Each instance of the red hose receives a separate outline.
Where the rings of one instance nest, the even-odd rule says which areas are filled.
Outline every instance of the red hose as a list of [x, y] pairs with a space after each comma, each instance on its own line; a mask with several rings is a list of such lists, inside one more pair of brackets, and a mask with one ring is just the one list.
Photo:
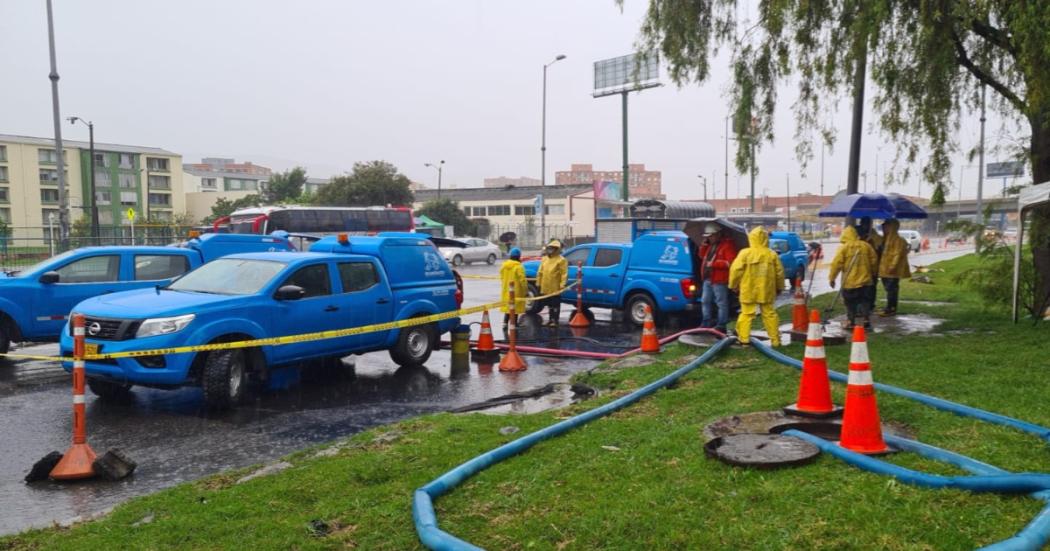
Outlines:
[[[519, 352], [535, 354], [567, 356], [595, 359], [616, 359], [640, 352], [640, 348], [630, 350], [621, 354], [563, 349], [518, 345], [516, 348]], [[661, 345], [671, 342], [686, 334], [708, 333], [721, 338], [726, 338], [725, 334], [714, 329], [706, 328], [694, 328], [678, 332], [660, 339]], [[506, 343], [496, 343], [496, 347], [502, 349], [510, 348]], [[476, 344], [473, 340], [471, 344]]]

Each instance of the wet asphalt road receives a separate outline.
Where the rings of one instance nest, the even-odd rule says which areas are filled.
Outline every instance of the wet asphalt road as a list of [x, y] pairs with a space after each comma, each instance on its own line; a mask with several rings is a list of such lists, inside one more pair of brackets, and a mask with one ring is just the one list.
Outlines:
[[[22, 479], [33, 463], [52, 450], [63, 451], [69, 446], [71, 418], [69, 376], [56, 366], [40, 360], [0, 365], [0, 502], [0, 533], [9, 533], [99, 513], [127, 499], [221, 471], [266, 462], [311, 445], [355, 434], [368, 428], [423, 414], [447, 410], [569, 379], [575, 373], [595, 365], [592, 360], [528, 357], [529, 369], [521, 373], [501, 373], [493, 366], [475, 364], [453, 367], [448, 350], [436, 351], [425, 367], [398, 368], [384, 351], [346, 359], [342, 369], [304, 368], [302, 382], [289, 389], [259, 391], [241, 409], [223, 414], [204, 411], [199, 388], [170, 391], [135, 388], [131, 403], [103, 404], [88, 392], [87, 419], [89, 442], [98, 453], [117, 446], [140, 464], [133, 477], [117, 483], [95, 481], [72, 484], [43, 483], [25, 484]], [[611, 322], [609, 311], [597, 310], [598, 323], [586, 335], [599, 343], [574, 338], [564, 324], [560, 330], [532, 327], [527, 319], [519, 338], [533, 345], [617, 352], [636, 346], [639, 339], [636, 329]], [[466, 279], [466, 306], [498, 300], [499, 286], [494, 280]], [[959, 250], [919, 255], [913, 263], [927, 264], [962, 254]], [[497, 267], [481, 265], [462, 267], [463, 275], [496, 275]], [[828, 290], [826, 268], [820, 269], [812, 290], [815, 295]], [[19, 351], [32, 354], [57, 354], [57, 345], [37, 345]], [[498, 313], [492, 313], [496, 338], [502, 338]], [[562, 320], [566, 321], [573, 308], [562, 307]], [[826, 262], [834, 252], [834, 245], [825, 247]], [[467, 319], [468, 323], [480, 321], [480, 314]], [[663, 334], [677, 327], [659, 328]]]

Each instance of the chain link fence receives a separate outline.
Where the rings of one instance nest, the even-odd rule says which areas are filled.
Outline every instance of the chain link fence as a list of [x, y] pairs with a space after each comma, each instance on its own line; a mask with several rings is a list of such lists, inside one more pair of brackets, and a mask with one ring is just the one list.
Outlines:
[[99, 237], [92, 236], [81, 231], [73, 231], [65, 244], [61, 239], [58, 226], [32, 227], [8, 227], [0, 237], [0, 268], [4, 271], [15, 271], [23, 269], [60, 253], [77, 248], [92, 246], [127, 245], [144, 245], [165, 246], [184, 241], [194, 227], [173, 225], [150, 224], [144, 225], [99, 226]]

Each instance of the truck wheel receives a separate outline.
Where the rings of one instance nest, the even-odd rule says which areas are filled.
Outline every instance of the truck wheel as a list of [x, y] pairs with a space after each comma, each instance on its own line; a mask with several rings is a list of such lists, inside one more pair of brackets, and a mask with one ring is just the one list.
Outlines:
[[216, 351], [209, 354], [205, 361], [202, 376], [202, 384], [205, 404], [210, 408], [217, 409], [227, 409], [240, 403], [246, 393], [248, 366], [243, 349], [224, 351]]
[[400, 332], [398, 339], [394, 347], [390, 349], [390, 356], [394, 362], [401, 366], [423, 365], [429, 358], [434, 348], [435, 332], [432, 325], [427, 324], [404, 328]]
[[652, 312], [655, 321], [657, 314], [657, 310], [651, 298], [647, 295], [643, 293], [637, 293], [630, 296], [627, 301], [625, 310], [631, 322], [639, 326], [643, 326], [645, 319], [647, 306]]
[[487, 264], [492, 265], [494, 265], [497, 259], [496, 255], [494, 254], [490, 254], [487, 259]]
[[103, 401], [118, 401], [125, 400], [130, 397], [131, 384], [123, 384], [94, 379], [87, 379], [87, 385], [92, 392]]
[[[0, 353], [6, 353], [9, 351], [11, 342], [10, 341], [10, 335], [9, 330], [7, 324], [0, 320]], [[0, 361], [6, 361], [6, 357], [4, 359]]]
[[[539, 314], [542, 308], [542, 304], [538, 301], [526, 300], [526, 313], [531, 314]], [[528, 292], [527, 297], [533, 297], [540, 296], [539, 290], [535, 285], [530, 283], [528, 286]]]
[[463, 265], [464, 261], [463, 257], [458, 254], [453, 257], [452, 261], [452, 265], [455, 266], [459, 266]]

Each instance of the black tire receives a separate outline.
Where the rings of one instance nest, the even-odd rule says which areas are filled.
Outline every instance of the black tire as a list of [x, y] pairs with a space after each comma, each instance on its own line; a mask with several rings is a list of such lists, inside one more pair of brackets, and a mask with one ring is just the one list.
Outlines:
[[658, 317], [658, 311], [653, 300], [650, 296], [644, 293], [635, 293], [628, 297], [625, 306], [625, 316], [634, 324], [638, 326], [643, 326], [645, 317], [643, 305], [648, 305], [653, 314], [654, 320]]
[[[9, 351], [11, 342], [10, 338], [9, 327], [5, 320], [0, 320], [0, 353], [6, 353]], [[0, 361], [6, 361], [5, 357], [4, 359]]]
[[[537, 301], [531, 301], [527, 300], [525, 309], [527, 314], [538, 314], [542, 309], [542, 304]], [[534, 284], [530, 283], [528, 285], [528, 297], [540, 296], [538, 288]]]
[[124, 384], [95, 379], [87, 379], [87, 387], [100, 399], [104, 401], [126, 401], [130, 396], [131, 384]]
[[396, 344], [389, 351], [391, 359], [400, 366], [412, 366], [424, 364], [429, 358], [435, 346], [436, 338], [436, 329], [430, 324], [401, 328]]
[[453, 257], [452, 261], [452, 265], [455, 266], [460, 266], [464, 264], [464, 260], [462, 256], [458, 254]]
[[243, 349], [211, 352], [206, 359], [202, 375], [202, 385], [204, 392], [204, 400], [207, 407], [214, 409], [228, 409], [239, 404], [245, 396], [248, 379], [248, 363]]
[[493, 253], [492, 253], [487, 257], [487, 261], [486, 259], [488, 265], [494, 265], [497, 259], [497, 256]]

